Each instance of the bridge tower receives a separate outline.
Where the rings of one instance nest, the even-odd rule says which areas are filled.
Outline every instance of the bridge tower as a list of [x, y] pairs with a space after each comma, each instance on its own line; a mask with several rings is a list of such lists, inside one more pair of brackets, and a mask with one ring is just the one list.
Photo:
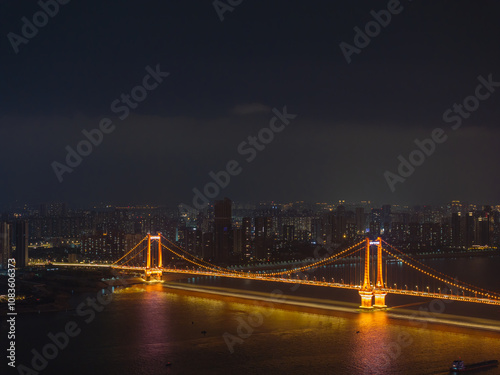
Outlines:
[[[159, 232], [156, 236], [152, 236], [149, 232], [148, 234], [147, 253], [146, 267], [145, 274], [148, 281], [152, 278], [159, 280], [163, 279], [162, 278], [162, 269], [161, 271], [162, 263], [162, 257], [161, 236]], [[158, 244], [158, 263], [156, 267], [152, 268], [150, 267], [153, 265], [152, 258], [151, 244], [151, 240], [156, 240]]]
[[374, 291], [375, 301], [374, 307], [383, 308], [388, 307], [385, 303], [385, 297], [387, 294], [387, 292], [382, 290], [385, 286], [383, 279], [382, 255], [382, 239], [378, 236], [377, 241], [377, 278], [376, 287]]
[[370, 281], [370, 239], [367, 237], [365, 241], [365, 255], [364, 274], [364, 278], [363, 285], [360, 290], [359, 293], [361, 297], [361, 304], [360, 308], [370, 309], [373, 308], [372, 301], [374, 293]]
[[163, 264], [162, 263], [162, 253], [161, 240], [161, 236], [159, 232], [157, 236], [158, 246], [158, 268], [162, 268]]
[[149, 270], [151, 267], [151, 235], [149, 232], [147, 236], [148, 237], [147, 250], [147, 257], [146, 266], [146, 270]]

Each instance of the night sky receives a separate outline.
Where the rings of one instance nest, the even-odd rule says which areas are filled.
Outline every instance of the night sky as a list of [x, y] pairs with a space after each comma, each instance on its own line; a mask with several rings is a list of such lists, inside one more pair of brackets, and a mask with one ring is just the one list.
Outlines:
[[[41, 8], [36, 1], [4, 0], [0, 6], [1, 27], [0, 142], [1, 171], [0, 192], [3, 204], [65, 201], [75, 207], [100, 202], [115, 204], [192, 204], [193, 188], [202, 189], [211, 179], [208, 172], [222, 170], [230, 160], [237, 160], [242, 171], [214, 198], [229, 197], [240, 202], [257, 200], [329, 202], [369, 200], [381, 203], [445, 203], [455, 199], [483, 204], [499, 204], [500, 87], [481, 88], [480, 95], [490, 94], [488, 99], [468, 102], [478, 108], [453, 131], [454, 122], [443, 121], [443, 113], [476, 92], [479, 76], [500, 83], [500, 5], [496, 0], [401, 1], [397, 14], [392, 14], [390, 22], [347, 62], [339, 45], [344, 42], [354, 46], [355, 26], [365, 31], [365, 25], [374, 19], [370, 12], [384, 10], [394, 1], [232, 1], [236, 6], [219, 17], [212, 0], [69, 1], [32, 36], [13, 48], [12, 32], [22, 38], [23, 16], [30, 22]], [[383, 172], [397, 173], [399, 154], [407, 159], [416, 146], [413, 140], [430, 138], [434, 128], [442, 128], [448, 138], [392, 192]], [[52, 163], [65, 163], [67, 145], [74, 149], [85, 138], [81, 131], [95, 129], [104, 118], [110, 119], [115, 130], [104, 135], [101, 143], [59, 182]], [[248, 155], [238, 153], [238, 146], [270, 124], [274, 108], [282, 112], [285, 105], [288, 113], [298, 115], [248, 163]], [[161, 71], [169, 73], [157, 87], [147, 92], [147, 97], [122, 120], [111, 108], [113, 102], [143, 82], [148, 66], [154, 71], [158, 64]]]

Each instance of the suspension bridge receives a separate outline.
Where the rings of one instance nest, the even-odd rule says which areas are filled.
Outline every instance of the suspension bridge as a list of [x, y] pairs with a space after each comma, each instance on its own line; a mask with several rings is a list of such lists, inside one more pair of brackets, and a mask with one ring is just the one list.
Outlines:
[[500, 305], [500, 293], [487, 290], [453, 278], [411, 257], [379, 238], [373, 241], [368, 238], [319, 260], [315, 260], [301, 266], [283, 265], [279, 270], [246, 270], [236, 267], [221, 267], [198, 257], [183, 249], [159, 233], [155, 235], [148, 234], [135, 246], [112, 265], [114, 269], [144, 272], [145, 280], [161, 280], [164, 273], [171, 273], [271, 281], [276, 282], [304, 284], [326, 287], [357, 290], [361, 299], [360, 307], [364, 309], [383, 308], [387, 307], [385, 301], [387, 294], [396, 294], [453, 300], [493, 305]]

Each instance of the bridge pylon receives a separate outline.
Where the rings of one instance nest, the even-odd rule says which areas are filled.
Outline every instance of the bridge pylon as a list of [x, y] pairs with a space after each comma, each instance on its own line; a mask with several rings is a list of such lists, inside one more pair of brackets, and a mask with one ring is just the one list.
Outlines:
[[360, 308], [369, 309], [373, 309], [372, 302], [374, 293], [370, 282], [370, 239], [366, 237], [365, 244], [365, 254], [364, 275], [364, 279], [363, 284], [359, 292], [361, 299], [361, 304]]
[[380, 289], [384, 288], [383, 274], [382, 259], [382, 239], [378, 236], [377, 241], [377, 278], [376, 287], [374, 290], [375, 302], [374, 307], [383, 308], [388, 307], [385, 303], [385, 299], [387, 292]]
[[[159, 233], [155, 236], [153, 236], [148, 232], [147, 257], [146, 263], [145, 276], [147, 281], [151, 280], [151, 278], [158, 280], [162, 280], [162, 269], [161, 271], [162, 263], [162, 255], [161, 238], [161, 234]], [[151, 245], [151, 240], [156, 240], [158, 244], [158, 263], [155, 268], [151, 268], [152, 265], [154, 265], [152, 256]]]

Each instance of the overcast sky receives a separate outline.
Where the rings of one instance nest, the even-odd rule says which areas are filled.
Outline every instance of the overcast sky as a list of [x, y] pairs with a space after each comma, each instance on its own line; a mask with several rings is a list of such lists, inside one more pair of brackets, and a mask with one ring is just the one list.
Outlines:
[[[69, 1], [33, 35], [23, 36], [23, 16], [29, 21], [45, 22], [37, 1], [4, 0], [0, 6], [1, 51], [0, 120], [0, 193], [4, 204], [64, 201], [76, 206], [99, 202], [115, 204], [192, 204], [194, 187], [202, 191], [210, 179], [209, 172], [225, 169], [228, 162], [236, 159], [242, 171], [215, 198], [229, 197], [239, 201], [277, 200], [336, 201], [370, 200], [382, 203], [444, 203], [456, 199], [484, 204], [499, 204], [499, 158], [500, 89], [483, 87], [479, 93], [490, 97], [478, 101], [477, 109], [454, 131], [442, 114], [476, 92], [480, 76], [500, 83], [500, 5], [496, 0], [402, 1], [396, 12], [367, 45], [349, 56], [350, 64], [339, 46], [343, 42], [355, 47], [355, 27], [362, 29], [374, 19], [371, 11], [387, 10], [388, 1], [361, 1], [351, 2], [280, 0], [270, 1], [245, 1], [219, 16], [211, 0], [96, 1]], [[396, 183], [392, 192], [383, 174], [388, 171], [397, 175], [399, 154], [406, 158], [417, 147], [413, 141], [429, 138], [435, 128], [443, 128], [447, 137], [405, 181]], [[68, 147], [75, 149], [85, 137], [81, 131], [98, 128], [102, 118], [109, 118], [114, 128], [71, 172], [62, 173], [62, 183], [54, 171], [54, 161], [64, 166]], [[288, 113], [296, 115], [249, 163], [237, 147], [270, 125], [274, 108], [282, 112], [285, 105]], [[158, 66], [168, 77], [147, 80], [147, 97], [126, 115], [110, 108], [113, 102], [136, 87]]]

